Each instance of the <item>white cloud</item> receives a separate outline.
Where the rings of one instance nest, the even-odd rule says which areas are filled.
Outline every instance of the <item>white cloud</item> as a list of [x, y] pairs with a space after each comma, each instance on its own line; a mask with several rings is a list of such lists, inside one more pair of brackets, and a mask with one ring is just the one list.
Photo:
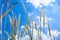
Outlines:
[[41, 31], [42, 40], [50, 40], [50, 37], [47, 35], [46, 35], [42, 32]]
[[35, 8], [42, 7], [42, 5], [47, 6], [51, 4], [51, 7], [53, 5], [52, 2], [56, 1], [54, 0], [28, 0], [25, 2], [28, 2], [32, 4]]
[[[16, 34], [15, 39], [18, 40], [18, 35], [17, 36]], [[19, 39], [20, 40], [20, 36]]]
[[[51, 30], [51, 34], [52, 36], [50, 37], [47, 30], [47, 34], [44, 34], [42, 30], [41, 33], [39, 30], [39, 37], [41, 35], [42, 40], [51, 40], [52, 37], [52, 40], [54, 35], [54, 37], [58, 37], [60, 34], [60, 32], [56, 30]], [[38, 35], [38, 29], [37, 31], [34, 27], [33, 30], [33, 40], [39, 40]], [[20, 36], [19, 39], [20, 40], [30, 40], [30, 36], [25, 34], [26, 35], [21, 38]], [[16, 34], [15, 39], [18, 40], [18, 35], [17, 36]], [[7, 39], [9, 40], [9, 38]], [[31, 30], [31, 32], [32, 32], [32, 31]]]
[[[41, 33], [40, 35], [40, 30], [39, 33], [39, 38], [40, 36], [41, 35], [42, 40], [50, 40], [50, 38], [41, 31]], [[33, 39], [36, 40], [36, 39], [39, 40], [38, 35], [38, 30], [34, 29], [33, 30]]]
[[49, 5], [53, 7], [55, 5], [51, 4]]
[[[58, 37], [60, 34], [60, 32], [56, 30], [51, 30], [51, 35], [55, 37]], [[47, 33], [48, 35], [48, 32]]]
[[[54, 39], [55, 36], [55, 40], [60, 34], [60, 32], [56, 30], [51, 30], [51, 38], [48, 33], [47, 31], [47, 35], [42, 32], [41, 34], [43, 38], [43, 40], [49, 40]], [[54, 37], [53, 38], [53, 36], [54, 36]]]
[[23, 26], [25, 25], [21, 26], [22, 30], [25, 26]]
[[[37, 40], [35, 39], [39, 40], [38, 35], [38, 29], [37, 31], [34, 27], [33, 30], [33, 40]], [[44, 34], [41, 30], [41, 34], [42, 40], [51, 40], [50, 36], [47, 34], [48, 35]], [[51, 33], [52, 36], [51, 36], [53, 40], [53, 34], [54, 36], [54, 37], [58, 37], [58, 36], [60, 33], [60, 32], [59, 32], [56, 30], [52, 30]], [[26, 39], [30, 40], [30, 36], [28, 35], [27, 35], [21, 39], [26, 40], [28, 40]], [[39, 31], [39, 33], [40, 33], [40, 32]], [[48, 32], [47, 31], [47, 33], [48, 33]], [[40, 37], [40, 34], [39, 35]]]
[[29, 35], [25, 35], [27, 36], [21, 38], [21, 40], [30, 40], [30, 36]]
[[[45, 27], [47, 27], [48, 21], [53, 21], [53, 18], [47, 17], [46, 16], [45, 23]], [[37, 21], [39, 24], [36, 25], [40, 25], [40, 20], [40, 16], [36, 16]], [[41, 25], [43, 28], [43, 17], [41, 17], [42, 22], [41, 20]]]
[[[51, 40], [52, 37], [52, 40], [54, 35], [54, 37], [58, 37], [60, 34], [60, 32], [56, 30], [51, 30], [51, 34], [52, 36], [50, 37], [47, 30], [47, 34], [45, 34], [41, 31], [42, 40]], [[33, 39], [36, 40], [36, 39], [39, 40], [38, 35], [38, 29], [37, 31], [34, 27], [33, 30]], [[46, 27], [49, 27], [47, 26], [48, 20], [50, 21], [53, 21], [54, 19], [50, 17], [46, 17], [45, 22], [46, 20]], [[40, 25], [40, 16], [35, 16], [36, 18], [34, 19], [38, 19], [37, 20], [38, 25], [37, 23], [38, 28]], [[30, 39], [29, 35], [27, 35], [26, 34], [25, 39], [23, 38], [25, 37], [21, 38], [24, 40], [27, 39], [25, 40], [27, 40], [28, 37], [28, 40]], [[42, 18], [42, 26], [43, 24], [43, 16]], [[35, 21], [33, 21], [33, 26], [35, 23]], [[34, 15], [33, 13], [32, 17]], [[31, 17], [31, 14], [30, 15]]]
[[[41, 18], [41, 24], [40, 21], [40, 16], [37, 15], [38, 13], [35, 15], [35, 13], [29, 13], [28, 16], [29, 14], [31, 21], [32, 19], [31, 23], [33, 20], [33, 25], [35, 25], [35, 22], [34, 22], [36, 19], [37, 26], [40, 27], [40, 23], [42, 28], [43, 26], [43, 15]], [[48, 21], [51, 23], [54, 19], [55, 18], [45, 16], [45, 27], [48, 27]], [[31, 18], [34, 17], [33, 19]]]
[[[29, 35], [25, 35], [27, 36], [21, 38], [19, 35], [19, 39], [18, 39], [18, 35], [16, 33], [15, 40], [31, 40], [30, 39]], [[9, 40], [9, 38], [7, 39]]]

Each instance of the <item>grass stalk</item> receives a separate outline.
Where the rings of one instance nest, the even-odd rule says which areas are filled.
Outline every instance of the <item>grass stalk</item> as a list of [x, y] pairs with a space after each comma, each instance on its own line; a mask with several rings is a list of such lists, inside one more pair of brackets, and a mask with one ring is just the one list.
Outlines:
[[1, 16], [0, 14], [0, 19], [4, 17], [12, 8], [16, 6], [17, 2], [14, 2], [16, 3], [12, 3], [14, 4], [6, 10]]
[[43, 27], [45, 27], [45, 23], [46, 17], [46, 11], [44, 11], [43, 23]]
[[26, 13], [26, 8], [23, 2], [24, 1], [21, 2], [24, 9], [24, 13]]

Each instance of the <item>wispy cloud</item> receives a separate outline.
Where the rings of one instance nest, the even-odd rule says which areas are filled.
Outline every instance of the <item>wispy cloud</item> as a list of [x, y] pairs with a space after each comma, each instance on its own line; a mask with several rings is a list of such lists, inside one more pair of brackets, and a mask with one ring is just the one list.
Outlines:
[[[46, 16], [45, 22], [45, 26], [46, 28], [49, 20], [50, 22], [54, 20], [53, 18], [49, 17]], [[40, 16], [36, 16], [37, 21], [39, 24], [40, 20]], [[43, 28], [43, 17], [41, 17], [42, 21], [41, 19], [41, 25]]]
[[47, 5], [53, 6], [53, 4], [52, 3], [56, 0], [28, 0], [25, 2], [29, 2], [30, 3], [36, 8], [44, 6], [49, 6]]
[[[60, 35], [60, 32], [56, 30], [51, 30], [51, 35], [57, 37]], [[47, 34], [49, 34], [48, 31]]]

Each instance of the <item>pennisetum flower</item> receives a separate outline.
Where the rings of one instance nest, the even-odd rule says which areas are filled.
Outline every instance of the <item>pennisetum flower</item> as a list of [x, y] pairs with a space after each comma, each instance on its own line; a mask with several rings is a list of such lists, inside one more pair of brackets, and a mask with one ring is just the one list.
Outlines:
[[50, 25], [48, 21], [48, 26], [49, 36], [51, 37]]
[[11, 37], [7, 31], [5, 31], [5, 33], [9, 38], [10, 40], [11, 38]]
[[46, 17], [46, 11], [44, 11], [43, 22], [43, 27], [45, 27], [45, 23]]
[[42, 20], [42, 9], [41, 7], [40, 14], [40, 24]]
[[22, 0], [22, 5], [24, 9], [24, 13], [26, 13], [26, 8]]
[[20, 23], [20, 14], [19, 12], [18, 19], [18, 27]]
[[39, 32], [37, 33], [41, 35], [38, 36], [40, 40], [42, 39], [41, 34], [41, 29], [42, 17], [42, 8], [40, 8], [40, 34]]

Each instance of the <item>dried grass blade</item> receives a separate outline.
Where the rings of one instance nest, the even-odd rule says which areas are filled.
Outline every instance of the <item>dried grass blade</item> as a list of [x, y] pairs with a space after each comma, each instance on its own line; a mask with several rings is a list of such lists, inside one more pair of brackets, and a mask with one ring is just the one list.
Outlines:
[[45, 23], [46, 17], [46, 11], [44, 11], [43, 23], [43, 27], [45, 27]]
[[42, 9], [41, 7], [40, 16], [40, 23], [42, 20]]
[[20, 23], [20, 13], [18, 16], [18, 27]]
[[50, 25], [48, 21], [48, 27], [49, 35], [51, 36]]
[[11, 38], [11, 37], [7, 31], [5, 31], [5, 33], [9, 38], [10, 40]]
[[26, 12], [26, 8], [23, 2], [22, 1], [22, 5], [24, 9], [25, 14]]
[[13, 3], [13, 5], [4, 12], [0, 17], [0, 20], [2, 16], [2, 18], [14, 7], [16, 7], [14, 6], [18, 3]]

